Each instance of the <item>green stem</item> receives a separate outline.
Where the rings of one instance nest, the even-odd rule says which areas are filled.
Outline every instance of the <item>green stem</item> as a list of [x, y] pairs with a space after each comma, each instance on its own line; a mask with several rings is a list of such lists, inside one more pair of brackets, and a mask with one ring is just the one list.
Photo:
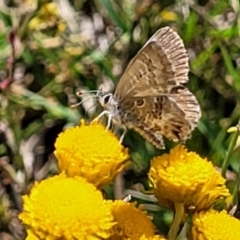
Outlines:
[[238, 168], [239, 169], [238, 172], [235, 185], [233, 190], [232, 195], [234, 197], [232, 202], [234, 206], [236, 204], [238, 205], [239, 200], [238, 198], [239, 198], [238, 194], [240, 183], [240, 173], [239, 175], [240, 171], [240, 164]]
[[177, 238], [180, 228], [180, 224], [182, 223], [182, 219], [183, 219], [185, 213], [184, 208], [184, 204], [182, 203], [176, 203], [174, 204], [175, 208], [175, 212], [174, 219], [169, 231], [168, 236], [168, 240], [175, 240]]
[[226, 172], [230, 162], [231, 156], [232, 153], [236, 145], [236, 143], [239, 133], [239, 131], [237, 131], [233, 133], [230, 142], [226, 156], [222, 165], [222, 175], [225, 179], [226, 175]]

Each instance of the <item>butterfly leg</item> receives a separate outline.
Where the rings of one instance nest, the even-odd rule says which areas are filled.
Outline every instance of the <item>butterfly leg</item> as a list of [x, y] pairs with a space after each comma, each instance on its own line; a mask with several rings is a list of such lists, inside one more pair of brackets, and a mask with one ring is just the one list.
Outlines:
[[102, 113], [97, 116], [97, 117], [93, 119], [93, 121], [97, 121], [105, 115], [109, 116], [110, 112], [109, 114], [109, 111], [105, 110], [106, 111], [100, 112]]
[[106, 129], [107, 131], [110, 127], [112, 119], [112, 115], [110, 113], [108, 116], [108, 120]]
[[112, 119], [112, 116], [109, 111], [106, 110], [104, 111], [95, 118], [94, 119], [93, 121], [97, 121], [105, 115], [107, 115], [108, 119], [106, 130], [107, 131], [110, 127]]
[[124, 129], [123, 133], [120, 138], [119, 143], [121, 144], [122, 143], [127, 131], [127, 128], [125, 126]]

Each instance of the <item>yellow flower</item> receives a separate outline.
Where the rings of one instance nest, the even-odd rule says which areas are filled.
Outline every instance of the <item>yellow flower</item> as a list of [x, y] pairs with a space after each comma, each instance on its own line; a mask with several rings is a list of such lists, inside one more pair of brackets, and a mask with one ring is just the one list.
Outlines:
[[165, 9], [164, 10], [160, 12], [160, 15], [163, 21], [177, 21], [178, 17], [176, 13], [172, 11]]
[[61, 32], [65, 31], [66, 27], [66, 24], [60, 19], [60, 15], [59, 13], [57, 4], [53, 2], [49, 2], [51, 3], [46, 3], [42, 4], [42, 5], [36, 13], [36, 14], [30, 21], [28, 25], [28, 28], [32, 30], [41, 30], [46, 29], [50, 27], [51, 28], [57, 26], [58, 31]]
[[145, 235], [146, 238], [153, 237], [154, 237], [154, 232], [155, 228], [151, 220], [146, 214], [145, 212], [140, 209], [136, 207], [134, 203], [125, 202], [120, 200], [116, 200], [118, 201], [111, 202], [110, 205], [112, 205], [112, 212], [114, 219], [114, 221], [118, 223], [113, 228], [113, 235], [108, 239], [111, 240], [125, 239], [134, 240], [139, 240], [142, 235]]
[[85, 124], [83, 119], [80, 126], [73, 127], [68, 129], [59, 135], [55, 143], [56, 151], [54, 152], [58, 162], [59, 170], [65, 172], [69, 176], [82, 176], [99, 188], [108, 183], [120, 172], [126, 167], [129, 162], [126, 160], [129, 158], [127, 149], [120, 145], [119, 141], [113, 133], [105, 130], [105, 127], [97, 122], [96, 121], [89, 125]]
[[226, 211], [222, 211], [220, 212], [213, 210], [212, 210], [205, 212], [201, 212], [197, 214], [194, 215], [193, 220], [193, 224], [191, 232], [192, 232], [192, 240], [200, 240], [198, 239], [205, 240], [236, 240], [240, 238], [240, 221], [232, 216], [228, 215]]
[[155, 193], [159, 200], [162, 204], [173, 209], [173, 205], [177, 203], [183, 204], [186, 210], [197, 211], [211, 207], [215, 200], [221, 197], [225, 197], [229, 196], [229, 192], [225, 185], [225, 179], [221, 177], [220, 173], [215, 170], [211, 162], [209, 162], [193, 152], [188, 152], [182, 145], [178, 145], [167, 154], [154, 158], [151, 163], [151, 168], [149, 174], [149, 176], [153, 183], [155, 189]]
[[63, 174], [55, 176], [35, 184], [29, 195], [23, 196], [24, 208], [23, 212], [18, 216], [29, 229], [29, 235], [28, 239], [35, 239], [33, 236], [41, 240], [49, 239], [54, 240], [62, 239], [66, 240], [79, 239], [86, 237], [86, 239], [105, 239], [109, 237], [113, 224], [113, 218], [109, 204], [103, 198], [101, 192], [96, 189], [95, 186], [89, 183], [81, 177], [69, 178]]

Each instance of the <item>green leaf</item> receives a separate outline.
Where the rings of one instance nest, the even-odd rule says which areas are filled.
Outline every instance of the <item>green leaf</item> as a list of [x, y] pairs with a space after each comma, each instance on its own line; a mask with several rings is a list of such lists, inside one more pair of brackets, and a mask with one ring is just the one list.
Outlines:
[[114, 1], [106, 0], [99, 0], [95, 2], [98, 4], [98, 2], [105, 11], [106, 11], [108, 16], [114, 24], [115, 24], [119, 27], [120, 27], [123, 32], [123, 33], [129, 30], [128, 29], [126, 22], [126, 15], [125, 15], [118, 9], [116, 9], [116, 4], [114, 4]]
[[10, 16], [2, 11], [0, 11], [0, 20], [2, 20], [5, 26], [10, 27], [12, 26], [12, 22]]

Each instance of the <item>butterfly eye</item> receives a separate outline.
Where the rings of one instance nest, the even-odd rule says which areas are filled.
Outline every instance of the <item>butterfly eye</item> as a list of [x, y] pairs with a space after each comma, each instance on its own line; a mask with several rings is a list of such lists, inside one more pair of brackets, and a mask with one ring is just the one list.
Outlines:
[[111, 95], [108, 95], [104, 96], [103, 102], [105, 105], [109, 102]]

